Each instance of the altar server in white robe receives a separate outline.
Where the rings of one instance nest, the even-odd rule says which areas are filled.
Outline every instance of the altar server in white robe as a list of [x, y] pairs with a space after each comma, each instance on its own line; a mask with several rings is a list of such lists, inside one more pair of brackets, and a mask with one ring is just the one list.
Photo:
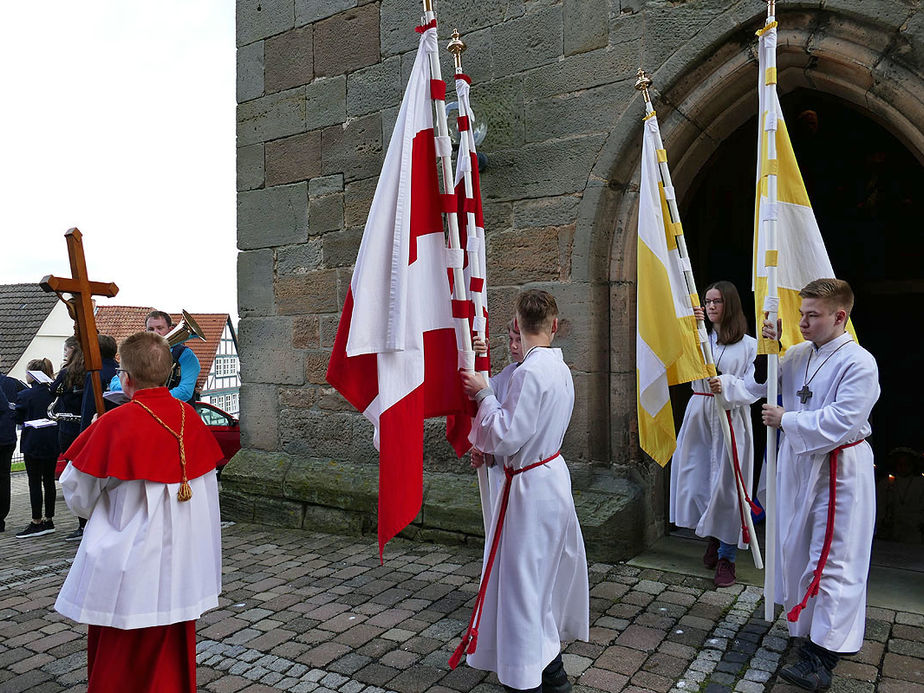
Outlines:
[[751, 493], [754, 449], [750, 405], [758, 399], [761, 390], [754, 380], [754, 364], [758, 342], [746, 333], [747, 323], [736, 287], [727, 280], [710, 284], [704, 295], [705, 312], [701, 307], [693, 308], [698, 318], [707, 318], [712, 328], [709, 335], [718, 377], [692, 382], [693, 395], [687, 405], [671, 466], [670, 521], [681, 527], [693, 529], [698, 536], [709, 539], [703, 559], [705, 567], [715, 570], [714, 585], [727, 588], [736, 582], [735, 565], [737, 548], [748, 548], [742, 537], [742, 512], [751, 512], [749, 507], [740, 508], [735, 477], [731, 466], [716, 404], [721, 408], [721, 416], [730, 411], [739, 465], [747, 494]]
[[[499, 401], [480, 374], [462, 372], [464, 388], [480, 403], [470, 438], [476, 448], [505, 459], [508, 496], [506, 507], [502, 493], [495, 506], [494, 518], [502, 518], [487, 537], [481, 590], [472, 625], [455, 657], [467, 649], [469, 666], [495, 672], [507, 690], [564, 693], [571, 689], [560, 655], [561, 641], [589, 639], [589, 596], [587, 566], [583, 540], [572, 497], [570, 473], [559, 451], [572, 413], [574, 398], [572, 377], [559, 349], [549, 347], [558, 326], [558, 311], [553, 297], [545, 291], [532, 290], [521, 293], [516, 302], [517, 320], [525, 358], [512, 373], [503, 401]], [[474, 651], [469, 644], [469, 635], [474, 639]]]
[[[780, 388], [784, 406], [763, 405], [763, 422], [782, 431], [777, 474], [778, 572], [777, 596], [788, 612], [790, 635], [808, 639], [796, 664], [780, 670], [781, 677], [808, 690], [822, 690], [830, 686], [832, 671], [841, 654], [855, 653], [862, 647], [865, 625], [866, 587], [875, 517], [875, 487], [872, 449], [866, 439], [870, 434], [869, 415], [879, 395], [878, 370], [874, 357], [857, 344], [845, 329], [853, 304], [853, 292], [845, 281], [835, 279], [817, 279], [802, 289], [800, 331], [806, 341], [790, 348], [781, 360]], [[832, 457], [836, 459], [833, 523], [830, 518]], [[765, 337], [776, 338], [778, 328], [766, 320], [762, 331]]]
[[78, 516], [89, 518], [81, 544], [54, 606], [58, 613], [88, 626], [88, 693], [196, 691], [195, 621], [204, 611], [217, 606], [221, 583], [221, 552], [219, 506], [215, 464], [223, 457], [219, 446], [191, 405], [172, 398], [164, 384], [172, 372], [173, 360], [166, 340], [154, 332], [139, 332], [121, 344], [119, 378], [131, 401], [103, 415], [77, 438], [64, 455], [70, 462], [60, 477], [66, 503]]

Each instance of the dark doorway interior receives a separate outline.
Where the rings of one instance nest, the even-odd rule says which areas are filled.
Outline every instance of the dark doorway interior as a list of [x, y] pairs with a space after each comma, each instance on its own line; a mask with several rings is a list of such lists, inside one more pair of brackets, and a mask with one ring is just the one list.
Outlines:
[[[882, 393], [872, 416], [873, 435], [870, 440], [876, 454], [877, 474], [886, 485], [896, 463], [891, 451], [904, 446], [918, 452], [913, 474], [923, 482], [920, 452], [924, 446], [924, 428], [921, 424], [924, 396], [916, 369], [921, 352], [921, 302], [924, 298], [924, 233], [922, 227], [924, 169], [911, 153], [883, 127], [838, 98], [802, 88], [782, 97], [782, 105], [805, 183], [836, 274], [850, 282], [857, 296], [853, 320], [861, 343], [877, 357]], [[729, 279], [738, 286], [753, 330], [753, 295], [750, 290], [756, 157], [756, 115], [728, 137], [700, 173], [680, 206], [685, 232], [699, 288], [719, 279]], [[690, 390], [673, 387], [674, 409], [678, 427]], [[754, 406], [757, 469], [763, 453], [764, 433]], [[765, 379], [765, 364], [758, 363], [758, 379]]]

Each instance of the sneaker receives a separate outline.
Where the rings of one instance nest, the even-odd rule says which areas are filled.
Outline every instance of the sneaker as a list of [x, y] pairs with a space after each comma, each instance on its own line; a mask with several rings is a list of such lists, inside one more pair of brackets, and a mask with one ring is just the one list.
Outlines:
[[65, 541], [69, 541], [69, 542], [82, 540], [83, 532], [84, 532], [83, 528], [79, 527], [65, 537]]
[[782, 668], [779, 673], [784, 680], [806, 690], [813, 691], [821, 691], [826, 690], [831, 686], [832, 674], [815, 654], [803, 649], [798, 662], [792, 665]]
[[728, 587], [734, 585], [736, 581], [735, 568], [735, 564], [723, 558], [717, 561], [714, 583], [716, 587]]
[[40, 536], [55, 532], [53, 524], [48, 521], [38, 523], [38, 524], [31, 522], [20, 532], [15, 535], [18, 538], [24, 538]]
[[718, 551], [720, 543], [715, 537], [709, 537], [706, 550], [703, 556], [703, 565], [708, 569], [715, 569], [718, 562]]

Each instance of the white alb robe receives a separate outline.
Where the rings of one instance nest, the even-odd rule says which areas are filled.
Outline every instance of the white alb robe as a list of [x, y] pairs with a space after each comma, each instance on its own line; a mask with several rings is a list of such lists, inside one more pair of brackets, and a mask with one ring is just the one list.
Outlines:
[[221, 585], [221, 545], [218, 488], [215, 469], [189, 482], [193, 497], [185, 503], [177, 500], [178, 483], [167, 484], [142, 480], [123, 481], [112, 477], [98, 478], [80, 471], [69, 463], [60, 478], [67, 505], [77, 516], [89, 518], [78, 551], [55, 604], [57, 612], [79, 623], [113, 627], [125, 630], [167, 625], [196, 619], [205, 611], [217, 606]]
[[[880, 393], [877, 365], [874, 358], [846, 333], [817, 349], [809, 341], [791, 347], [781, 361], [780, 389], [784, 410], [777, 471], [778, 573], [776, 600], [788, 610], [801, 602], [817, 567], [824, 539], [829, 499], [829, 453], [835, 448], [870, 436], [869, 414]], [[872, 450], [867, 441], [841, 451], [838, 458], [834, 532], [829, 555], [822, 574], [818, 596], [809, 599], [797, 622], [788, 624], [791, 636], [810, 638], [814, 643], [834, 652], [851, 653], [861, 649], [865, 627], [866, 588], [875, 518], [875, 488]], [[808, 378], [812, 395], [804, 405], [797, 394]]]
[[[490, 379], [490, 386], [496, 399], [500, 402], [504, 401], [510, 380], [519, 363], [512, 362]], [[491, 499], [497, 499], [502, 491], [505, 478], [504, 466], [506, 459], [502, 456], [495, 456], [494, 464], [486, 469], [491, 487]]]
[[[758, 399], [761, 387], [754, 382], [754, 364], [758, 342], [747, 334], [735, 344], [718, 345], [715, 330], [710, 335], [723, 392], [714, 398], [694, 394], [688, 402], [672, 459], [669, 519], [678, 526], [693, 529], [700, 537], [714, 537], [727, 544], [737, 544], [740, 549], [748, 548], [742, 537], [740, 512], [735, 480], [715, 404], [730, 410], [739, 461], [746, 491], [751, 494], [754, 450], [750, 405]], [[707, 380], [697, 380], [692, 383], [693, 392], [711, 393]], [[743, 512], [751, 512], [746, 506]]]
[[[471, 667], [495, 672], [502, 684], [523, 690], [541, 685], [542, 670], [559, 654], [562, 641], [589, 638], [589, 591], [585, 549], [571, 491], [570, 473], [560, 454], [547, 463], [512, 478], [506, 517], [498, 550], [486, 592], [476, 651], [466, 657]], [[573, 410], [574, 392], [571, 375], [559, 349], [534, 348], [512, 373], [503, 402], [491, 394], [480, 403], [469, 440], [480, 450], [505, 458], [507, 465], [517, 470], [547, 458], [559, 451]], [[485, 557], [487, 561], [494, 533], [493, 527], [486, 540]], [[496, 517], [500, 501], [499, 497], [493, 513]]]

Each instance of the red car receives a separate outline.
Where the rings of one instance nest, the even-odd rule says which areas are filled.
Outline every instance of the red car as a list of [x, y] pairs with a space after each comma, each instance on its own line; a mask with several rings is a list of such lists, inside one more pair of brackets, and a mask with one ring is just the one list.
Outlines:
[[[217, 465], [219, 472], [241, 447], [240, 436], [239, 420], [230, 414], [211, 404], [197, 401], [193, 405], [200, 417], [212, 433], [219, 445], [223, 454], [223, 458]], [[59, 478], [67, 464], [63, 456], [59, 456], [56, 467], [55, 478]]]
[[223, 458], [218, 464], [219, 470], [241, 449], [241, 437], [238, 419], [212, 404], [196, 401], [193, 405], [200, 417], [212, 433], [222, 450]]

